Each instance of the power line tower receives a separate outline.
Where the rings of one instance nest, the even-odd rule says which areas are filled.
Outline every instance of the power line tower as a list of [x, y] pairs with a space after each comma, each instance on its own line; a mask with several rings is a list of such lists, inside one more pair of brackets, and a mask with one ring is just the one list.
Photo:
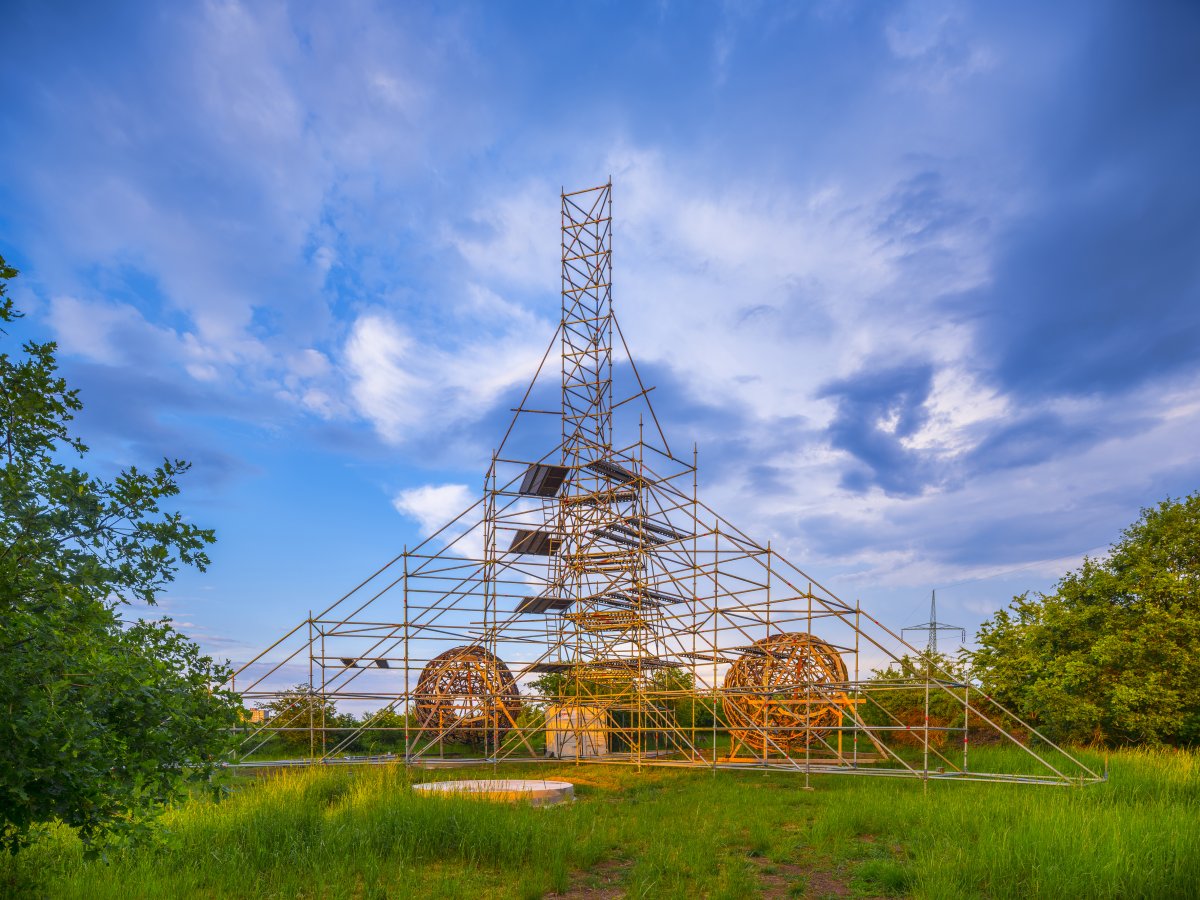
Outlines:
[[960, 641], [965, 642], [965, 628], [937, 621], [936, 602], [936, 590], [932, 590], [931, 595], [931, 601], [930, 616], [928, 622], [902, 628], [902, 635], [909, 631], [924, 631], [928, 633], [926, 652], [927, 658], [934, 659], [938, 653], [938, 633], [942, 631], [951, 632], [958, 632], [960, 636]]

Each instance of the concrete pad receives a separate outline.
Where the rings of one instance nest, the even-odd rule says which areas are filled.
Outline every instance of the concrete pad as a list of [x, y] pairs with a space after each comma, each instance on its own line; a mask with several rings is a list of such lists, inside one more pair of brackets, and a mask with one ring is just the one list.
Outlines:
[[534, 806], [546, 806], [573, 800], [573, 783], [538, 779], [478, 779], [470, 780], [431, 782], [412, 785], [414, 790], [425, 796], [457, 795], [499, 802], [527, 802]]

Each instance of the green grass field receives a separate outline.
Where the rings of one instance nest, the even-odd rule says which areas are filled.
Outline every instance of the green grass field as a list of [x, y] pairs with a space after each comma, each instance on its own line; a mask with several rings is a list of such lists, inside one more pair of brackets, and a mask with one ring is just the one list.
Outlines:
[[[845, 897], [1196, 897], [1200, 887], [1200, 756], [1184, 753], [1125, 752], [1112, 755], [1110, 782], [1084, 788], [933, 782], [831, 775], [813, 777], [811, 793], [795, 775], [589, 765], [501, 766], [502, 777], [561, 777], [578, 785], [575, 804], [546, 808], [413, 796], [409, 781], [485, 776], [491, 768], [407, 773], [399, 765], [306, 769], [237, 780], [230, 797], [219, 803], [197, 798], [167, 812], [164, 844], [116, 855], [107, 862], [84, 860], [78, 840], [65, 829], [51, 830], [27, 851], [0, 864], [0, 894], [59, 898], [224, 897], [286, 898], [483, 897]], [[1017, 766], [1009, 750], [978, 750], [977, 765]]]

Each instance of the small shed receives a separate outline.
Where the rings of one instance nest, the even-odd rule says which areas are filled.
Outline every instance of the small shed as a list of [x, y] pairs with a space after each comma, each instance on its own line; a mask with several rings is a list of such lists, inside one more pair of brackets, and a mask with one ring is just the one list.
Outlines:
[[596, 758], [608, 755], [608, 732], [606, 711], [601, 707], [576, 704], [549, 705], [545, 713], [546, 733], [546, 757], [562, 759]]

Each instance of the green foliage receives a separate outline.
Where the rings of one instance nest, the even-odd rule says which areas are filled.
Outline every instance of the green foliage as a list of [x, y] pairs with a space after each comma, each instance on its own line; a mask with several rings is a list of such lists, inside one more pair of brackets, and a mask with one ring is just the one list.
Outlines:
[[[232, 694], [212, 689], [226, 674], [164, 620], [123, 622], [118, 613], [130, 600], [151, 604], [182, 564], [204, 569], [213, 534], [160, 509], [160, 500], [178, 494], [177, 479], [189, 465], [170, 459], [148, 474], [131, 467], [105, 482], [61, 461], [64, 456], [86, 454], [87, 446], [69, 433], [69, 423], [82, 404], [57, 373], [53, 344], [30, 343], [17, 359], [0, 353], [0, 709], [0, 844], [13, 851], [26, 843], [33, 828], [56, 819], [76, 828], [89, 847], [147, 836], [153, 817], [192, 780], [207, 780], [229, 739], [228, 728], [237, 722], [239, 706]], [[18, 274], [0, 258], [0, 321], [10, 324], [20, 317], [6, 293], [6, 281]]]
[[1055, 739], [1102, 743], [1196, 744], [1200, 736], [1200, 493], [1142, 510], [1140, 519], [1126, 530], [1104, 559], [1086, 559], [1079, 569], [1064, 576], [1053, 595], [1021, 595], [982, 626], [972, 664], [989, 693]]
[[[315, 750], [320, 752], [322, 744], [321, 729], [340, 727], [341, 721], [334, 701], [316, 691], [307, 684], [302, 683], [280, 693], [263, 707], [269, 714], [268, 728], [274, 730], [275, 740], [288, 748], [309, 747], [311, 742], [315, 741]], [[351, 717], [350, 726], [355, 724]]]
[[[916, 729], [923, 728], [927, 701], [930, 725], [935, 728], [962, 726], [964, 718], [964, 696], [967, 690], [959, 686], [967, 682], [968, 675], [965, 664], [945, 654], [936, 653], [931, 656], [903, 656], [883, 669], [872, 670], [870, 683], [864, 692], [865, 701], [860, 708], [860, 714], [866, 724], [894, 728], [902, 725]], [[895, 731], [888, 743], [916, 744], [924, 740], [923, 733]], [[930, 742], [939, 748], [947, 742], [947, 734], [941, 731], [931, 731]]]
[[634, 697], [635, 689], [633, 677], [617, 677], [593, 679], [580, 677], [569, 673], [553, 672], [544, 674], [528, 683], [535, 693], [554, 700], [581, 699], [602, 702], [614, 702]]
[[568, 696], [568, 691], [572, 689], [574, 679], [569, 679], [566, 674], [555, 672], [541, 674], [538, 678], [530, 680], [528, 687], [535, 693], [547, 698], [555, 699]]
[[706, 692], [702, 696], [696, 693], [695, 674], [674, 666], [654, 671], [646, 680], [646, 690], [656, 704], [670, 708], [674, 713], [675, 724], [681, 729], [706, 728], [713, 726], [714, 712], [716, 712], [719, 726], [724, 724], [721, 712], [719, 698], [714, 698]]
[[373, 712], [364, 713], [358, 724], [367, 727], [354, 746], [368, 753], [403, 752], [405, 745], [405, 734], [406, 722], [412, 731], [416, 731], [415, 717], [410, 717], [391, 708], [384, 708]]

